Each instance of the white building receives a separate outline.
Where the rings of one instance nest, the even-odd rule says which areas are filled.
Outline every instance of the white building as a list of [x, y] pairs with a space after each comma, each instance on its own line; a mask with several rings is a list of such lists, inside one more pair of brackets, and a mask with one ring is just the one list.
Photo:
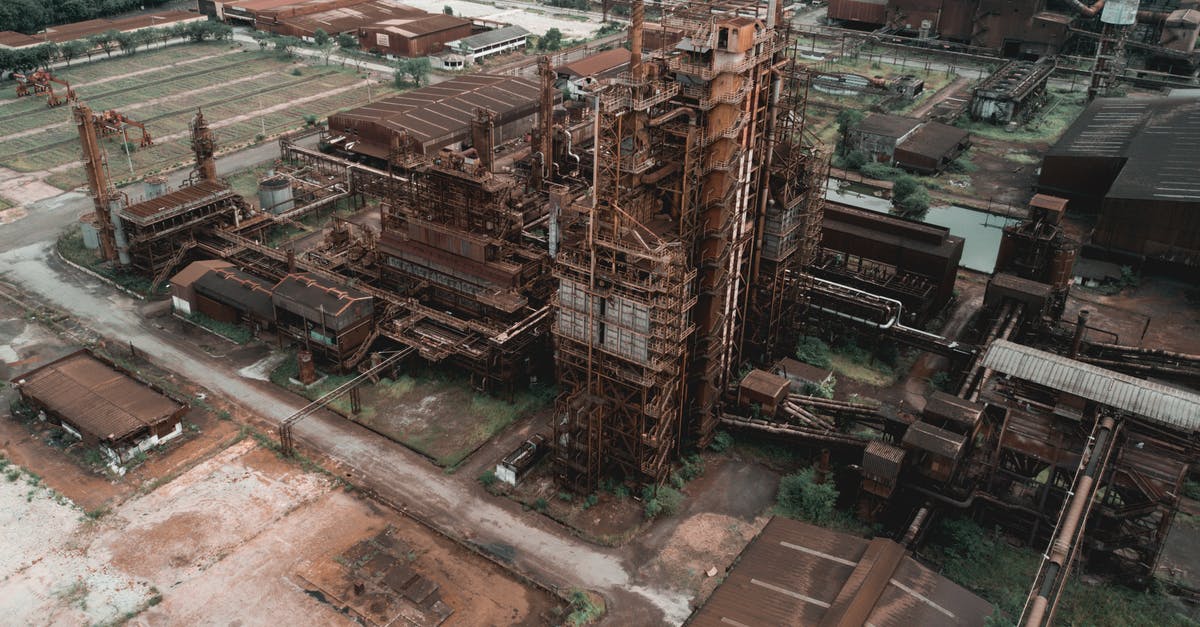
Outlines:
[[462, 56], [467, 63], [477, 63], [488, 57], [516, 50], [524, 50], [530, 32], [520, 26], [507, 26], [502, 28], [451, 41], [446, 44], [449, 50]]

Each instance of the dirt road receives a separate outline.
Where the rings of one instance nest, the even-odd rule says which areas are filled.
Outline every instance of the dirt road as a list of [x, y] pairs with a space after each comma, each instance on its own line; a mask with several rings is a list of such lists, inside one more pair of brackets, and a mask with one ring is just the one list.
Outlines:
[[[614, 551], [594, 547], [568, 536], [538, 515], [524, 515], [515, 504], [494, 502], [475, 493], [471, 478], [448, 475], [404, 447], [331, 414], [321, 414], [297, 424], [296, 438], [351, 469], [356, 481], [367, 485], [391, 502], [424, 517], [440, 527], [479, 544], [513, 556], [513, 565], [544, 583], [556, 586], [581, 586], [601, 591], [611, 598], [623, 600], [612, 609], [645, 620], [651, 607], [662, 622], [678, 624], [689, 614], [688, 594], [644, 585], [634, 579], [620, 556]], [[52, 243], [44, 241], [0, 253], [0, 275], [58, 308], [75, 313], [100, 334], [131, 342], [154, 361], [207, 388], [237, 402], [270, 422], [277, 422], [301, 407], [302, 401], [261, 382], [240, 377], [202, 352], [173, 344], [170, 331], [158, 328], [138, 311], [139, 303], [113, 293], [108, 287], [70, 272], [52, 253]]]

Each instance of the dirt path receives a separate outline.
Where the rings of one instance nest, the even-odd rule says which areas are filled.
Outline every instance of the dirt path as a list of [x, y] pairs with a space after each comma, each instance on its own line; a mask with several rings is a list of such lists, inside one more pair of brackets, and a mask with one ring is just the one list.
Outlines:
[[941, 89], [925, 102], [907, 115], [910, 117], [924, 119], [936, 106], [950, 98], [971, 81], [965, 76], [959, 76], [953, 81]]
[[[204, 87], [157, 98], [120, 108], [121, 113], [126, 113], [162, 103], [194, 96], [217, 89], [225, 90], [236, 84], [257, 80], [276, 73], [275, 71], [267, 71], [218, 84], [209, 85]], [[55, 124], [29, 129], [1, 137], [0, 141], [6, 141], [74, 124], [70, 122], [61, 122]]]
[[[404, 447], [326, 412], [299, 423], [294, 430], [298, 440], [346, 466], [357, 481], [377, 491], [387, 501], [425, 517], [434, 525], [474, 543], [512, 556], [512, 565], [551, 586], [582, 586], [604, 592], [611, 599], [621, 599], [613, 611], [638, 616], [639, 620], [680, 624], [690, 612], [687, 593], [663, 588], [656, 582], [637, 582], [617, 552], [594, 547], [572, 537], [553, 523], [523, 512], [513, 503], [495, 501], [476, 494], [472, 478], [447, 475]], [[243, 379], [228, 371], [226, 365], [200, 352], [174, 345], [169, 329], [159, 330], [139, 314], [134, 304], [100, 284], [68, 272], [52, 255], [50, 242], [25, 246], [0, 254], [0, 273], [57, 307], [85, 315], [93, 329], [106, 336], [131, 342], [152, 359], [194, 382], [241, 404], [273, 424], [302, 407], [304, 401], [260, 382]]]

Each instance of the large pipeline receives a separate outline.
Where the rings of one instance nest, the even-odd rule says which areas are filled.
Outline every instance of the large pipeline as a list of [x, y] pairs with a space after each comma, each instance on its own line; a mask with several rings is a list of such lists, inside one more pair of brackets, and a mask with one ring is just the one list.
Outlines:
[[1091, 451], [1075, 483], [1071, 498], [1063, 511], [1057, 530], [1042, 564], [1040, 575], [1035, 581], [1036, 596], [1027, 604], [1023, 624], [1027, 627], [1040, 627], [1048, 623], [1053, 610], [1068, 575], [1071, 561], [1077, 547], [1078, 537], [1082, 535], [1088, 514], [1094, 501], [1095, 485], [1107, 464], [1115, 431], [1115, 419], [1105, 415], [1100, 421]]

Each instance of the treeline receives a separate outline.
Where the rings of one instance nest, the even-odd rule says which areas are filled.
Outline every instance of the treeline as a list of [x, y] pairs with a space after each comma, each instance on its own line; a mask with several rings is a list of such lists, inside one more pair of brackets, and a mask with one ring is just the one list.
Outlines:
[[111, 16], [130, 11], [160, 6], [168, 0], [0, 0], [0, 31], [10, 30], [28, 34], [34, 34], [49, 26], [64, 24]]
[[[232, 39], [232, 27], [218, 22], [202, 21], [199, 22], [177, 23], [167, 27], [129, 32], [110, 31], [93, 35], [87, 38], [57, 44], [50, 42], [27, 48], [13, 49], [0, 48], [0, 74], [7, 72], [26, 72], [47, 66], [58, 61], [70, 62], [85, 57], [90, 60], [95, 54], [104, 54], [109, 57], [116, 51], [132, 54], [142, 47], [148, 47], [155, 43], [165, 43], [173, 39], [187, 39], [194, 41]], [[0, 0], [1, 4], [9, 0]]]

